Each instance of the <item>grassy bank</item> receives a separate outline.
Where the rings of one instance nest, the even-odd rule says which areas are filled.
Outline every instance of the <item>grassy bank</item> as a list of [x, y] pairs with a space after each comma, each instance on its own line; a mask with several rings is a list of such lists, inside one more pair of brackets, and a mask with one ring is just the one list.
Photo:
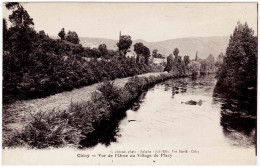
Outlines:
[[[142, 77], [131, 77], [123, 88], [118, 88], [111, 82], [107, 81], [103, 82], [91, 96], [91, 100], [79, 103], [71, 103], [69, 109], [57, 112], [52, 111], [44, 112], [39, 112], [31, 115], [30, 119], [21, 132], [3, 137], [3, 147], [14, 147], [19, 146], [33, 148], [44, 148], [69, 146], [80, 147], [81, 141], [85, 140], [87, 135], [94, 132], [101, 127], [105, 122], [109, 122], [113, 117], [121, 112], [125, 112], [126, 107], [132, 102], [144, 91], [155, 84], [174, 77], [172, 74], [162, 74], [158, 76]], [[92, 141], [92, 138], [88, 139]]]

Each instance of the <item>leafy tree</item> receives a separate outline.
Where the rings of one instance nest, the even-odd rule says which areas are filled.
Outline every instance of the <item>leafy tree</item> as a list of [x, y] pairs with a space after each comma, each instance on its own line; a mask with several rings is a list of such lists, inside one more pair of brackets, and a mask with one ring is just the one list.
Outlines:
[[11, 26], [8, 31], [9, 37], [7, 38], [9, 39], [4, 41], [4, 46], [8, 46], [9, 47], [5, 49], [8, 49], [11, 53], [16, 55], [21, 58], [21, 60], [25, 63], [29, 63], [25, 61], [29, 60], [28, 59], [28, 56], [32, 50], [33, 41], [34, 41], [36, 33], [33, 28], [34, 22], [33, 24], [33, 19], [31, 18], [27, 12], [20, 3], [14, 2], [9, 2], [5, 4], [7, 9], [12, 10], [12, 14], [8, 16], [11, 23]]
[[75, 45], [72, 49], [73, 54], [78, 54], [76, 55], [83, 53], [84, 51], [84, 49], [81, 44], [76, 44], [78, 45]]
[[40, 32], [39, 30], [39, 34], [40, 38], [44, 38], [47, 37], [47, 36], [44, 31], [45, 30], [41, 30]]
[[5, 38], [7, 34], [8, 28], [7, 30], [7, 26], [6, 19], [3, 19], [3, 38]]
[[179, 49], [177, 48], [175, 48], [173, 52], [174, 57], [175, 56], [178, 56], [179, 52]]
[[198, 63], [200, 63], [200, 74], [208, 74], [209, 70], [209, 68], [208, 61], [203, 59], [204, 60], [202, 60]]
[[136, 61], [138, 64], [140, 56], [143, 56], [145, 60], [145, 62], [148, 66], [149, 62], [150, 52], [149, 48], [145, 46], [141, 43], [136, 43], [134, 46], [134, 51], [135, 51], [137, 55], [137, 59]]
[[144, 45], [141, 43], [136, 43], [134, 46], [134, 50], [136, 53], [137, 54], [136, 63], [139, 63], [140, 58], [141, 54], [142, 56], [143, 50]]
[[69, 31], [65, 37], [65, 41], [66, 40], [70, 42], [75, 44], [79, 44], [79, 40], [80, 41], [78, 36], [76, 32], [72, 31]]
[[[217, 57], [215, 64], [216, 68], [219, 69], [223, 63], [223, 62], [225, 55], [221, 52]], [[218, 73], [218, 70], [217, 71]]]
[[123, 35], [121, 36], [120, 37], [118, 44], [117, 42], [117, 47], [118, 47], [120, 52], [123, 52], [123, 56], [125, 56], [129, 48], [131, 47], [132, 43], [131, 36]]
[[200, 71], [200, 63], [196, 61], [191, 61], [188, 65], [189, 71], [192, 75], [194, 77], [198, 75]]
[[182, 67], [182, 57], [178, 55], [179, 53], [179, 49], [177, 48], [175, 48], [173, 52], [174, 56], [174, 60], [173, 64], [172, 69], [176, 74], [180, 74], [184, 73], [184, 69], [182, 69], [181, 65]]
[[207, 59], [207, 64], [209, 72], [211, 73], [215, 73], [215, 57], [211, 54], [207, 57], [206, 61]]
[[190, 59], [188, 55], [186, 55], [184, 57], [184, 61], [186, 67], [190, 62]]
[[134, 50], [136, 53], [137, 54], [143, 54], [143, 50], [144, 46], [143, 43], [139, 42], [141, 43], [136, 43], [134, 46]]
[[7, 24], [5, 19], [3, 19], [3, 50], [6, 50], [7, 48], [8, 40], [7, 42], [8, 38], [8, 31]]
[[223, 87], [227, 88], [231, 91], [242, 96], [247, 96], [248, 93], [256, 95], [257, 71], [257, 37], [254, 36], [254, 31], [248, 27], [247, 22], [243, 25], [239, 21], [232, 35], [230, 36], [229, 45], [226, 50], [226, 55], [224, 58], [223, 63], [219, 69], [217, 77], [218, 79], [217, 85]]
[[142, 53], [145, 59], [145, 64], [148, 65], [149, 63], [150, 51], [148, 47], [144, 46], [143, 49], [143, 53]]
[[152, 52], [152, 56], [155, 58], [157, 58], [157, 56], [158, 50], [156, 49], [155, 48]]
[[25, 28], [32, 27], [34, 24], [33, 20], [29, 15], [27, 12], [20, 3], [16, 2], [10, 2], [6, 3], [6, 8], [13, 11], [11, 15], [9, 15], [9, 19], [13, 26], [21, 28], [21, 27]]
[[96, 63], [97, 59], [101, 57], [101, 54], [99, 49], [95, 48], [93, 48], [92, 51], [91, 55], [92, 53], [92, 58], [93, 56]]
[[152, 53], [152, 57], [155, 58], [164, 58], [164, 57], [160, 52], [159, 54], [157, 49], [154, 49]]
[[107, 52], [107, 56], [110, 60], [111, 59], [118, 57], [118, 52], [113, 50], [108, 50]]
[[174, 63], [174, 59], [172, 54], [170, 54], [167, 58], [167, 63], [164, 71], [170, 72], [172, 69]]
[[164, 56], [160, 53], [158, 53], [157, 56], [157, 58], [161, 58], [164, 59]]
[[100, 52], [101, 56], [101, 57], [105, 57], [106, 56], [108, 52], [106, 44], [100, 44], [98, 48]]
[[59, 31], [58, 35], [61, 39], [62, 40], [66, 39], [65, 38], [65, 29], [63, 27], [60, 32]]
[[222, 52], [217, 56], [217, 62], [223, 62], [223, 60], [225, 56]]

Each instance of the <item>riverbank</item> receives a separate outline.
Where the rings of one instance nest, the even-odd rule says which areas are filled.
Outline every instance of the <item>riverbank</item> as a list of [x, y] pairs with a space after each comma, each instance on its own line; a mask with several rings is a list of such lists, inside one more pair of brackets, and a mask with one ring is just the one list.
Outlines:
[[[120, 79], [115, 81], [111, 88], [111, 93], [119, 93], [121, 99], [115, 103], [115, 99], [111, 99], [110, 94], [105, 93], [107, 85], [102, 88], [101, 84], [96, 84], [89, 87], [83, 88], [69, 92], [61, 93], [63, 96], [59, 94], [47, 98], [18, 102], [10, 106], [4, 106], [3, 117], [3, 142], [5, 146], [12, 146], [15, 142], [18, 145], [24, 145], [29, 144], [30, 147], [47, 147], [50, 145], [58, 145], [59, 147], [64, 144], [62, 141], [64, 136], [71, 139], [64, 139], [67, 140], [72, 140], [65, 144], [71, 144], [71, 142], [75, 145], [75, 141], [81, 140], [82, 134], [93, 131], [93, 121], [98, 125], [100, 122], [95, 120], [104, 120], [109, 119], [110, 112], [121, 108], [118, 106], [114, 106], [114, 104], [119, 104], [123, 106], [132, 99], [136, 98], [141, 91], [151, 85], [173, 77], [171, 74], [163, 73], [154, 73], [150, 74], [145, 74], [138, 77]], [[59, 142], [55, 141], [55, 144], [46, 142], [40, 143], [37, 142], [38, 138], [42, 138], [42, 135], [51, 135], [43, 137], [46, 141], [46, 137], [50, 139], [63, 132], [62, 138]], [[34, 139], [35, 143], [28, 143], [31, 137], [36, 135], [41, 135]], [[35, 128], [39, 123], [42, 127]], [[98, 87], [99, 91], [92, 92]], [[43, 132], [43, 126], [46, 126]], [[11, 107], [12, 111], [7, 107]], [[105, 97], [101, 94], [106, 94]], [[73, 117], [73, 120], [68, 119]], [[82, 120], [86, 121], [83, 124]], [[73, 124], [76, 126], [71, 126]], [[79, 128], [81, 132], [79, 133]], [[77, 97], [79, 98], [72, 98]]]

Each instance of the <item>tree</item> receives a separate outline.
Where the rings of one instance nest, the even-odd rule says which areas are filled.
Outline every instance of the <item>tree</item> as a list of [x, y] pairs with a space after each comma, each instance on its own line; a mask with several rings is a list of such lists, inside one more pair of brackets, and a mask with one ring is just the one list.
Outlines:
[[101, 56], [101, 57], [105, 57], [106, 56], [108, 52], [106, 44], [100, 44], [98, 48], [100, 52]]
[[175, 48], [173, 52], [174, 57], [175, 56], [178, 56], [179, 52], [179, 49], [177, 48]]
[[198, 61], [198, 52], [196, 52], [195, 61]]
[[148, 47], [144, 46], [143, 49], [143, 53], [142, 53], [145, 59], [145, 64], [148, 65], [149, 63], [150, 51]]
[[9, 15], [9, 19], [13, 26], [21, 28], [22, 27], [26, 28], [31, 27], [34, 25], [33, 19], [31, 18], [27, 12], [20, 3], [16, 2], [9, 2], [5, 4], [6, 8], [13, 11], [11, 15]]
[[117, 42], [117, 47], [118, 47], [120, 52], [123, 52], [123, 56], [125, 56], [129, 48], [131, 47], [132, 43], [131, 36], [123, 35], [121, 36], [120, 37], [118, 44]]
[[209, 68], [208, 61], [204, 59], [200, 61], [200, 74], [208, 74], [209, 70]]
[[136, 63], [139, 63], [140, 58], [141, 54], [142, 56], [143, 50], [144, 45], [141, 43], [136, 43], [134, 46], [134, 50], [136, 53], [137, 54]]
[[7, 27], [6, 19], [3, 19], [3, 38], [5, 38], [8, 30]]
[[164, 71], [170, 72], [172, 69], [174, 61], [173, 55], [171, 53], [167, 58], [167, 63], [165, 68]]
[[5, 4], [5, 5], [7, 9], [12, 10], [12, 14], [8, 16], [11, 23], [11, 26], [8, 31], [9, 33], [8, 41], [5, 41], [5, 47], [9, 46], [8, 47], [8, 50], [22, 59], [22, 61], [26, 61], [27, 58], [24, 56], [28, 56], [32, 49], [32, 45], [35, 43], [33, 42], [35, 39], [36, 33], [33, 27], [34, 24], [32, 19], [27, 12], [20, 3], [14, 2], [9, 2]]
[[152, 56], [155, 58], [157, 58], [157, 54], [158, 50], [156, 49], [155, 48], [152, 52]]
[[73, 54], [77, 54], [77, 55], [82, 53], [83, 51], [84, 53], [84, 49], [81, 44], [78, 44], [74, 46], [73, 45], [72, 50]]
[[207, 64], [209, 72], [211, 73], [215, 73], [215, 57], [211, 54], [207, 57], [206, 61], [207, 59]]
[[192, 61], [188, 64], [189, 72], [191, 72], [192, 76], [194, 77], [198, 75], [200, 71], [200, 63], [196, 61]]
[[138, 63], [140, 58], [140, 56], [144, 57], [145, 61], [145, 65], [146, 63], [148, 66], [149, 62], [150, 52], [149, 48], [145, 46], [141, 43], [136, 43], [134, 46], [134, 51], [136, 52], [137, 56], [136, 62]]
[[217, 70], [218, 73], [218, 70], [221, 66], [223, 63], [223, 62], [225, 55], [221, 52], [217, 57], [215, 64], [215, 65], [218, 69]]
[[161, 58], [164, 59], [164, 56], [160, 53], [158, 53], [157, 56], [157, 58]]
[[94, 57], [95, 63], [97, 60], [97, 59], [101, 57], [101, 54], [99, 49], [95, 48], [93, 48], [91, 52], [91, 56]]
[[217, 77], [218, 79], [217, 85], [222, 87], [227, 88], [231, 91], [241, 96], [246, 96], [249, 92], [256, 95], [257, 71], [257, 37], [254, 36], [254, 31], [248, 26], [246, 22], [243, 26], [239, 21], [233, 33], [230, 37], [229, 44], [226, 50], [226, 55], [224, 58], [223, 63], [219, 69]]
[[177, 48], [175, 48], [173, 52], [174, 56], [174, 60], [172, 69], [175, 73], [179, 75], [180, 74], [185, 73], [185, 71], [186, 70], [182, 69], [182, 57], [178, 55], [179, 53], [179, 49]]
[[186, 65], [187, 67], [190, 62], [190, 59], [188, 55], [185, 55], [184, 58], [185, 67]]
[[65, 38], [65, 29], [63, 27], [60, 32], [59, 31], [58, 35], [61, 39], [62, 40], [66, 39]]
[[72, 31], [69, 31], [65, 37], [65, 41], [66, 40], [70, 42], [75, 44], [79, 44], [79, 40], [80, 41], [76, 32]]
[[44, 38], [47, 37], [44, 31], [45, 30], [40, 30], [42, 31], [38, 31], [40, 32], [38, 33], [40, 37], [40, 38]]
[[8, 41], [8, 33], [7, 24], [5, 19], [3, 19], [3, 50], [6, 50], [7, 49]]
[[113, 50], [108, 50], [107, 52], [107, 56], [109, 59], [113, 59], [115, 56], [115, 58], [118, 57], [118, 52]]

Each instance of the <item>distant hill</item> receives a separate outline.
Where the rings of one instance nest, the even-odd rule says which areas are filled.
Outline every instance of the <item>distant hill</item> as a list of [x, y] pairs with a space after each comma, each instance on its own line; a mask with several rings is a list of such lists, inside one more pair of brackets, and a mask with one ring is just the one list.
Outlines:
[[[209, 54], [213, 54], [215, 56], [219, 55], [222, 51], [224, 54], [228, 45], [229, 40], [229, 36], [222, 36], [220, 37], [200, 37], [180, 38], [167, 40], [163, 41], [155, 42], [148, 42], [141, 39], [135, 40], [134, 40], [132, 45], [131, 50], [133, 50], [133, 45], [138, 42], [141, 42], [150, 49], [151, 53], [153, 49], [158, 49], [158, 52], [163, 54], [167, 56], [173, 52], [174, 48], [178, 48], [180, 52], [180, 56], [189, 55], [191, 59], [195, 58], [196, 53], [198, 50], [198, 57], [201, 58], [206, 58]], [[116, 50], [117, 48], [116, 44], [119, 40], [115, 40], [103, 38], [95, 38], [81, 37], [80, 39], [80, 43], [84, 46], [93, 47], [97, 46], [100, 44], [106, 44], [108, 49], [112, 49]]]

